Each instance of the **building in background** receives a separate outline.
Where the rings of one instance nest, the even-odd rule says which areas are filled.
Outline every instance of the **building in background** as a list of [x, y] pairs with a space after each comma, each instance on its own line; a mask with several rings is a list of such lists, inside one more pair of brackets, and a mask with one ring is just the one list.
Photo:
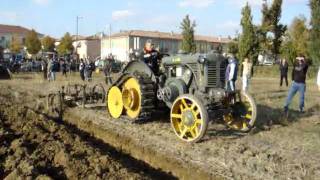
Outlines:
[[[129, 54], [130, 50], [137, 51], [142, 51], [144, 46], [145, 42], [150, 39], [152, 40], [155, 46], [160, 52], [172, 54], [177, 54], [181, 46], [182, 39], [182, 35], [174, 33], [161, 32], [155, 31], [151, 31], [133, 30], [131, 31], [124, 31], [111, 35], [111, 37], [107, 36], [104, 36], [101, 41], [101, 58], [106, 58], [110, 54], [114, 55], [116, 59], [123, 61], [129, 61]], [[226, 38], [207, 36], [202, 36], [196, 35], [195, 40], [197, 52], [202, 53], [206, 53], [210, 51], [214, 50], [220, 47], [225, 50], [230, 39]]]
[[74, 49], [78, 55], [78, 56], [80, 59], [84, 59], [89, 58], [87, 59], [93, 60], [101, 56], [101, 41], [100, 37], [91, 36], [81, 39], [75, 40], [73, 43]]
[[[21, 44], [25, 44], [25, 40], [27, 35], [31, 30], [24, 27], [19, 26], [7, 25], [0, 24], [0, 49], [8, 49], [13, 39], [16, 38]], [[39, 38], [41, 38], [45, 35], [38, 33]]]

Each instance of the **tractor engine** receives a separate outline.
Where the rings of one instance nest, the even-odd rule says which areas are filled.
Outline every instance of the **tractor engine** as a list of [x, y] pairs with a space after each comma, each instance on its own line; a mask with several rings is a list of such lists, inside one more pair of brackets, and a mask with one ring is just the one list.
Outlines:
[[165, 79], [164, 83], [160, 83], [162, 87], [159, 88], [157, 94], [159, 100], [163, 100], [170, 107], [173, 102], [179, 95], [184, 94], [194, 94], [200, 98], [204, 100], [209, 104], [219, 101], [224, 97], [225, 93], [224, 89], [225, 85], [225, 74], [227, 62], [224, 57], [217, 53], [213, 53], [204, 55], [199, 54], [189, 55], [184, 55], [184, 54], [171, 57], [166, 57], [162, 59], [162, 71], [165, 75]]

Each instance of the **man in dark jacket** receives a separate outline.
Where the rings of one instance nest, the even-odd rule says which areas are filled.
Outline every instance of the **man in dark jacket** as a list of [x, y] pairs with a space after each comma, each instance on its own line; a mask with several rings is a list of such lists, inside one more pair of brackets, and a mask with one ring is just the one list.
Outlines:
[[286, 59], [282, 59], [284, 60], [281, 60], [279, 68], [280, 70], [280, 87], [282, 87], [283, 81], [284, 78], [285, 80], [287, 88], [288, 86], [288, 80], [287, 76], [288, 72], [288, 63]]
[[159, 67], [160, 55], [158, 51], [154, 49], [154, 43], [153, 45], [152, 40], [147, 40], [147, 42], [145, 43], [143, 59], [145, 63], [149, 66], [156, 75], [159, 74]]
[[300, 97], [299, 108], [300, 112], [304, 112], [304, 102], [306, 86], [305, 80], [306, 82], [306, 76], [308, 69], [308, 65], [306, 62], [304, 57], [302, 56], [298, 57], [297, 57], [295, 62], [294, 65], [292, 73], [292, 78], [293, 82], [292, 85], [289, 90], [288, 96], [284, 107], [285, 114], [288, 115], [288, 110], [292, 100], [296, 93], [299, 91]]
[[236, 89], [235, 84], [237, 79], [238, 69], [238, 63], [235, 57], [233, 57], [235, 56], [230, 54], [228, 58], [228, 64], [226, 69], [226, 73], [225, 77], [226, 81], [226, 88], [228, 92], [234, 92]]

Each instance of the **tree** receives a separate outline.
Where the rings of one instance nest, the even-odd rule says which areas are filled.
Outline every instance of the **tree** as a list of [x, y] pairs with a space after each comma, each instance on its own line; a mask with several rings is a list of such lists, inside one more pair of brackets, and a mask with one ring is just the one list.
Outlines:
[[297, 56], [297, 52], [295, 48], [295, 46], [291, 37], [288, 31], [287, 31], [284, 36], [284, 40], [280, 49], [280, 52], [283, 58], [285, 58], [290, 62], [291, 62], [292, 65], [294, 61]]
[[308, 48], [307, 50], [308, 44], [309, 34], [306, 23], [306, 18], [302, 16], [294, 18], [294, 19], [289, 28], [289, 34], [292, 42], [297, 55], [300, 54], [304, 54], [302, 55], [308, 56]]
[[53, 52], [55, 47], [55, 39], [51, 38], [50, 36], [47, 36], [43, 38], [42, 41], [43, 51], [48, 52]]
[[280, 49], [282, 41], [282, 37], [284, 34], [287, 28], [286, 26], [279, 23], [280, 21], [282, 9], [282, 0], [274, 0], [269, 10], [270, 21], [270, 25], [271, 31], [272, 32], [274, 36], [272, 42], [272, 52], [276, 59], [280, 52]]
[[244, 58], [248, 57], [251, 59], [253, 59], [254, 54], [255, 42], [255, 32], [254, 27], [252, 23], [252, 20], [251, 9], [248, 3], [247, 3], [245, 7], [242, 10], [242, 20], [241, 18], [242, 34], [240, 35], [239, 48], [239, 57], [241, 62], [242, 60], [243, 62]]
[[68, 32], [67, 32], [61, 40], [60, 44], [58, 45], [57, 50], [60, 55], [68, 54], [72, 53], [72, 52], [74, 48], [72, 44], [72, 38]]
[[259, 46], [261, 49], [261, 51], [266, 52], [270, 50], [269, 45], [270, 44], [268, 41], [267, 35], [271, 28], [271, 23], [270, 21], [271, 19], [268, 5], [266, 0], [263, 0], [262, 8], [261, 13], [262, 11], [262, 20], [261, 25], [257, 30], [258, 36]]
[[10, 47], [9, 48], [11, 52], [12, 53], [17, 54], [15, 53], [20, 53], [21, 49], [22, 49], [22, 45], [20, 41], [19, 40], [18, 36], [14, 36], [13, 35], [12, 40], [10, 44]]
[[238, 39], [236, 38], [233, 39], [233, 40], [228, 43], [227, 48], [228, 53], [234, 54], [236, 57], [239, 51], [238, 43]]
[[310, 4], [309, 5], [311, 9], [311, 21], [310, 26], [311, 24], [310, 37], [310, 42], [308, 47], [310, 56], [314, 64], [320, 64], [320, 1], [318, 0], [310, 0]]
[[29, 54], [34, 55], [38, 53], [41, 49], [41, 43], [39, 39], [36, 31], [32, 29], [31, 31], [27, 33], [26, 39], [26, 43], [25, 43], [28, 53], [31, 53]]
[[194, 34], [195, 30], [194, 30], [196, 26], [195, 22], [190, 23], [192, 22], [191, 21], [188, 14], [183, 20], [180, 27], [182, 30], [182, 47], [181, 47], [184, 52], [189, 53], [195, 53], [196, 51], [196, 45], [194, 39]]

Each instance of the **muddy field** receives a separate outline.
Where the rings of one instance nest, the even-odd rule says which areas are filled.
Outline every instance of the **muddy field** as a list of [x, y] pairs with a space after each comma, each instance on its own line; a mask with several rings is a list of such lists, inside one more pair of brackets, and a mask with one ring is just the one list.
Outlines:
[[[286, 93], [286, 89], [279, 90], [276, 79], [255, 78], [251, 91], [258, 104], [258, 118], [257, 127], [248, 134], [236, 133], [227, 129], [224, 125], [211, 124], [206, 136], [202, 142], [195, 144], [187, 144], [182, 142], [174, 135], [169, 122], [169, 114], [161, 112], [156, 113], [152, 121], [139, 124], [134, 124], [126, 120], [111, 120], [103, 108], [84, 109], [80, 108], [71, 108], [66, 110], [62, 120], [49, 116], [44, 112], [41, 98], [51, 91], [55, 91], [64, 85], [78, 81], [78, 77], [60, 78], [58, 82], [50, 83], [41, 80], [41, 75], [31, 74], [14, 76], [14, 80], [6, 81], [0, 81], [0, 178], [15, 179], [19, 177], [58, 179], [70, 178], [111, 179], [221, 179], [317, 179], [320, 175], [320, 120], [319, 107], [320, 97], [316, 87], [309, 82], [306, 100], [306, 114], [297, 113], [297, 100], [293, 103], [289, 121], [285, 127], [281, 121], [282, 107]], [[101, 82], [101, 78], [97, 76], [96, 81]]]

